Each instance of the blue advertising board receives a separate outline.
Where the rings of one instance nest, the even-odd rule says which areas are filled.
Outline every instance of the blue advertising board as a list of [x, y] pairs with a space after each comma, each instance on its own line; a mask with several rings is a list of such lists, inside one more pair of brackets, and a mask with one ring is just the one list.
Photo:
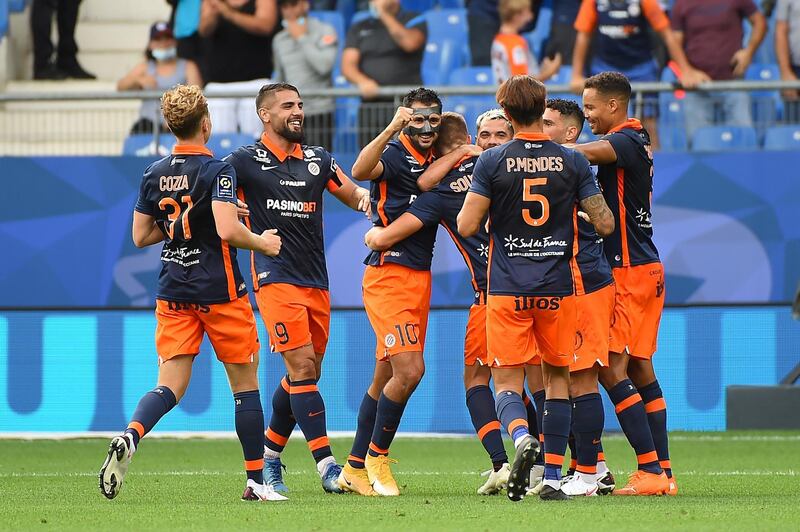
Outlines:
[[[152, 305], [159, 262], [159, 246], [137, 250], [130, 239], [131, 214], [142, 170], [149, 161], [134, 157], [3, 158], [4, 193], [0, 195], [0, 246], [6, 259], [0, 262], [0, 307], [124, 307]], [[800, 165], [800, 152], [756, 152], [716, 154], [657, 153], [653, 215], [655, 238], [667, 272], [667, 303], [787, 302], [792, 298], [800, 276], [800, 226], [797, 222], [800, 188], [796, 170]], [[365, 254], [363, 235], [370, 223], [329, 196], [324, 206], [327, 249], [333, 306], [361, 307], [360, 286]], [[459, 306], [471, 303], [472, 293], [461, 257], [444, 232], [440, 232], [434, 263], [433, 306]], [[246, 265], [248, 253], [240, 253], [241, 264]]]
[[[0, 312], [0, 432], [60, 432], [115, 431], [124, 428], [141, 395], [156, 385], [157, 368], [154, 341], [155, 320], [152, 311], [14, 311]], [[654, 361], [668, 406], [668, 422], [670, 430], [721, 430], [725, 428], [725, 387], [734, 384], [776, 384], [800, 359], [800, 323], [792, 320], [788, 306], [763, 306], [759, 307], [699, 307], [666, 309], [662, 322], [658, 348]], [[464, 332], [467, 310], [433, 310], [425, 349], [426, 373], [406, 411], [400, 430], [418, 432], [471, 433], [472, 429], [465, 403], [462, 377]], [[330, 431], [354, 431], [360, 401], [371, 379], [374, 363], [375, 339], [363, 310], [332, 312], [331, 337], [320, 384]], [[212, 431], [233, 429], [233, 403], [223, 369], [206, 342], [195, 362], [191, 384], [184, 399], [156, 428], [165, 431]], [[280, 357], [261, 349], [260, 379], [265, 413], [268, 417], [272, 392], [285, 372]], [[607, 431], [619, 428], [612, 405], [605, 399]], [[259, 334], [264, 346], [268, 339], [259, 318]]]

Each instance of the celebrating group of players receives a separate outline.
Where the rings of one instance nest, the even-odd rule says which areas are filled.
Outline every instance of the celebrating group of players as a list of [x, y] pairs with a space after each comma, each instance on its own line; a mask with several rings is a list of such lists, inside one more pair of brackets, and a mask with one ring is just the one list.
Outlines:
[[[133, 238], [138, 247], [164, 242], [157, 300], [158, 386], [142, 397], [125, 432], [112, 440], [100, 474], [100, 490], [108, 499], [117, 496], [138, 442], [184, 395], [204, 333], [225, 366], [234, 398], [236, 431], [242, 445], [247, 479], [243, 500], [285, 500], [289, 489], [283, 482], [281, 452], [298, 424], [315, 459], [324, 491], [386, 497], [401, 494], [391, 470], [389, 450], [407, 403], [425, 373], [423, 355], [431, 289], [431, 262], [438, 224], [446, 229], [470, 270], [475, 297], [470, 309], [464, 347], [464, 383], [471, 420], [493, 466], [478, 494], [506, 493], [516, 502], [531, 492], [548, 501], [613, 492], [619, 495], [677, 494], [677, 486], [669, 464], [665, 403], [651, 363], [664, 299], [664, 273], [652, 240], [650, 213], [653, 165], [648, 134], [627, 112], [631, 89], [626, 77], [609, 71], [586, 80], [582, 110], [573, 101], [547, 100], [545, 87], [530, 76], [514, 76], [497, 90], [498, 108], [480, 115], [474, 145], [462, 115], [443, 111], [438, 94], [423, 87], [407, 93], [392, 122], [361, 151], [352, 169], [353, 179], [370, 182], [369, 190], [354, 185], [324, 148], [303, 145], [303, 103], [296, 87], [281, 83], [262, 86], [255, 103], [265, 129], [258, 143], [239, 148], [220, 162], [205, 148], [211, 129], [205, 98], [196, 87], [178, 86], [162, 96], [162, 112], [177, 141], [172, 154], [146, 169], [134, 213]], [[326, 432], [325, 405], [317, 387], [328, 337], [330, 311], [321, 208], [324, 189], [352, 208], [371, 216], [374, 226], [364, 237], [370, 250], [363, 279], [363, 303], [376, 336], [375, 373], [360, 405], [353, 447], [343, 467], [335, 463]], [[258, 342], [255, 320], [236, 261], [236, 248], [251, 249], [251, 273], [259, 310], [269, 333], [271, 350], [281, 354], [288, 372], [273, 392], [271, 417], [266, 432], [257, 380]], [[602, 452], [603, 411], [598, 382], [606, 389], [640, 465], [624, 487], [617, 489]], [[575, 146], [585, 118], [602, 140]], [[504, 427], [514, 442], [513, 460], [507, 457], [500, 430]], [[574, 456], [567, 476], [561, 477], [567, 445]]]

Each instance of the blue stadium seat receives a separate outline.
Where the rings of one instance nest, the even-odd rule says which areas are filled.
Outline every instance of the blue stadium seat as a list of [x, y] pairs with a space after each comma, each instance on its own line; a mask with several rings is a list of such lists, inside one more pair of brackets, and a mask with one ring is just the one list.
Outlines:
[[545, 42], [549, 36], [553, 10], [543, 5], [539, 12], [535, 28], [529, 32], [522, 35], [528, 43], [532, 53], [538, 60], [543, 56]]
[[764, 145], [764, 149], [769, 150], [800, 150], [800, 125], [785, 125], [772, 127], [766, 130]]
[[[358, 144], [358, 111], [360, 104], [360, 98], [356, 97], [341, 97], [336, 98], [335, 111], [335, 127], [333, 139], [333, 151], [338, 155], [346, 153], [357, 153], [361, 148]], [[339, 88], [349, 87], [351, 86], [343, 76], [334, 79], [334, 87]]]
[[476, 121], [479, 115], [488, 110], [498, 107], [494, 96], [489, 96], [478, 95], [474, 96], [462, 96], [446, 97], [443, 102], [445, 111], [454, 111], [464, 116], [470, 134], [474, 140], [476, 133]]
[[438, 6], [442, 9], [454, 9], [465, 8], [466, 4], [464, 0], [438, 0]]
[[131, 156], [154, 157], [163, 157], [169, 154], [174, 144], [174, 138], [168, 134], [163, 134], [159, 136], [159, 145], [157, 148], [153, 142], [153, 134], [139, 134], [129, 135], [124, 142], [122, 151], [122, 155]]
[[699, 128], [695, 131], [692, 141], [692, 151], [700, 152], [717, 151], [731, 151], [753, 149], [758, 147], [756, 131], [753, 127], [729, 126], [709, 126]]
[[351, 26], [361, 21], [372, 17], [369, 11], [365, 10], [360, 11], [356, 11], [352, 16], [350, 22], [350, 26]]
[[[756, 125], [759, 130], [765, 130], [767, 126], [775, 122], [782, 113], [783, 107], [783, 103], [778, 90], [761, 90], [759, 91], [753, 91], [750, 93], [752, 105], [753, 118]], [[767, 63], [765, 64], [751, 64], [745, 75], [745, 80], [770, 81], [776, 81], [781, 79], [780, 70], [777, 64]]]
[[336, 11], [342, 15], [345, 25], [345, 30], [349, 29], [352, 21], [353, 16], [357, 9], [357, 0], [337, 0], [335, 3], [335, 7]]
[[571, 65], [562, 65], [559, 69], [554, 76], [545, 82], [546, 85], [568, 85], [570, 82], [572, 74], [572, 69]]
[[491, 67], [463, 67], [455, 70], [450, 74], [449, 84], [455, 86], [463, 85], [466, 86], [485, 86], [494, 85], [494, 82]]
[[685, 128], [678, 125], [662, 123], [659, 119], [658, 130], [658, 135], [661, 151], [676, 152], [688, 150], [688, 140]]
[[409, 11], [413, 11], [421, 13], [433, 9], [435, 4], [435, 0], [401, 0], [401, 5], [404, 10]]
[[335, 77], [339, 75], [341, 70], [341, 56], [346, 36], [345, 23], [342, 13], [335, 11], [310, 11], [308, 15], [332, 26], [336, 32], [338, 48], [337, 55], [331, 76]]
[[211, 136], [207, 144], [208, 148], [213, 152], [215, 157], [221, 158], [226, 156], [240, 146], [252, 144], [255, 140], [253, 136], [247, 134], [235, 133], [229, 134], [220, 134]]
[[424, 15], [426, 19], [428, 37], [423, 58], [422, 69], [423, 82], [427, 85], [445, 85], [449, 79], [450, 73], [455, 69], [469, 64], [469, 51], [467, 18], [466, 9], [443, 9], [427, 11]]
[[5, 36], [8, 28], [8, 23], [9, 11], [8, 0], [0, 0], [0, 40], [2, 40], [2, 37]]
[[8, 3], [10, 12], [18, 13], [23, 11], [29, 2], [29, 0], [8, 0]]

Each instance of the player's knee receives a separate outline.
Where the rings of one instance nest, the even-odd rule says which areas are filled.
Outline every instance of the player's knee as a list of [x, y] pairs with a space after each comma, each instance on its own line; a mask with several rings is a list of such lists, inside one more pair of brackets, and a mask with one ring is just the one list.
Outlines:
[[652, 364], [649, 360], [637, 360], [632, 358], [630, 362], [629, 362], [627, 374], [635, 386], [639, 388], [646, 386], [656, 380], [656, 378]]
[[315, 381], [318, 377], [317, 370], [317, 366], [313, 357], [294, 357], [290, 362], [287, 357], [287, 364], [290, 378], [293, 382], [314, 379]]
[[410, 364], [406, 364], [400, 368], [395, 368], [394, 372], [394, 376], [402, 387], [408, 390], [413, 390], [419, 383], [424, 375], [425, 369], [423, 363], [412, 363]]

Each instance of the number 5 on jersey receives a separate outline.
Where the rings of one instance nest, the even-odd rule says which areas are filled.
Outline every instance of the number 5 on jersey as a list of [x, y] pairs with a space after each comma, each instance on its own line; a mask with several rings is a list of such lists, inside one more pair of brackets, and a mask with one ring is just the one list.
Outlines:
[[522, 217], [527, 224], [533, 226], [540, 226], [546, 223], [549, 218], [550, 212], [549, 200], [544, 195], [534, 192], [535, 187], [547, 185], [547, 177], [539, 178], [526, 178], [523, 182], [523, 202], [534, 202], [541, 205], [541, 215], [536, 218], [532, 208], [522, 208]]

